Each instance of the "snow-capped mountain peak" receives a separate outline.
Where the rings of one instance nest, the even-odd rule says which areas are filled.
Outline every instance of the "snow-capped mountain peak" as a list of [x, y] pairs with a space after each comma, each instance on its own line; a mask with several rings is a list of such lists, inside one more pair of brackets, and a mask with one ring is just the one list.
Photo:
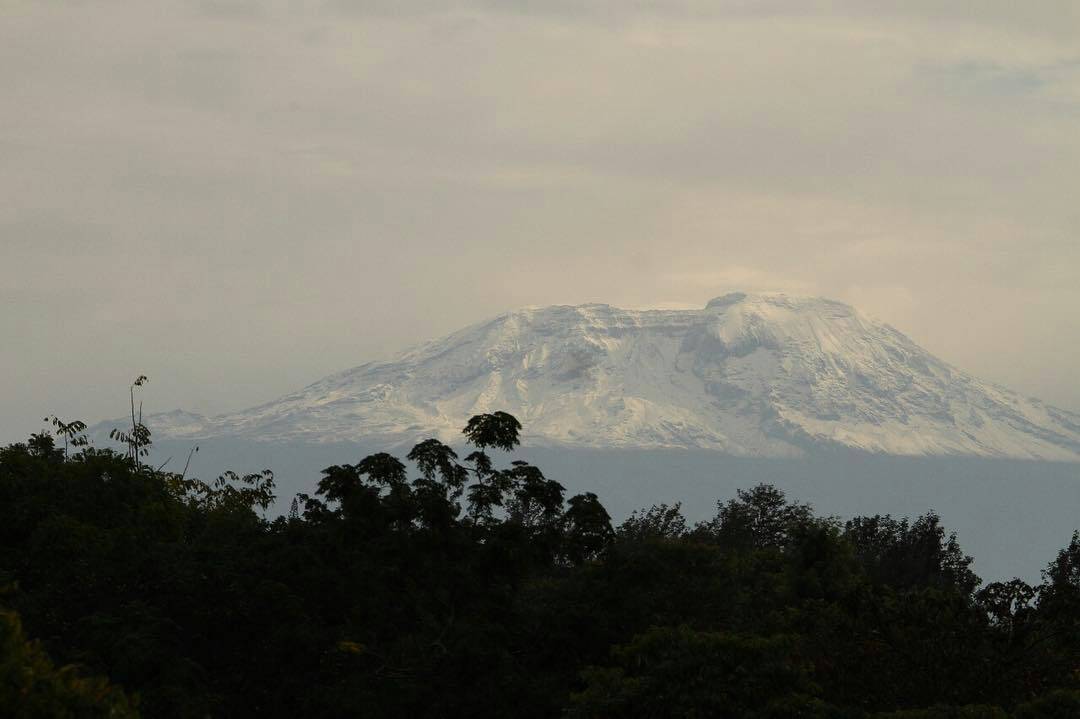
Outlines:
[[731, 293], [711, 300], [700, 310], [627, 310], [600, 304], [527, 308], [511, 312], [406, 351], [390, 361], [368, 363], [326, 378], [278, 400], [243, 412], [211, 418], [182, 413], [151, 416], [147, 422], [158, 438], [237, 436], [266, 440], [398, 442], [432, 435], [456, 442], [467, 418], [475, 414], [503, 409], [521, 419], [526, 444], [610, 447], [695, 447], [746, 456], [793, 456], [819, 448], [847, 448], [887, 454], [953, 454], [1080, 460], [1080, 417], [978, 380], [942, 362], [897, 331], [835, 301], [778, 294]]

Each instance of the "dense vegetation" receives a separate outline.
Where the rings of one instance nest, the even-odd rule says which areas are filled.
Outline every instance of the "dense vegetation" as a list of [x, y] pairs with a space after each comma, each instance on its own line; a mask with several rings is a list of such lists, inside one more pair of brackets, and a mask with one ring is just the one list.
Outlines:
[[272, 474], [226, 475], [209, 484], [141, 464], [148, 436], [134, 414], [127, 455], [85, 445], [80, 424], [52, 420], [63, 445], [44, 433], [0, 450], [0, 708], [5, 716], [128, 716], [165, 717], [459, 717], [1080, 717], [1080, 536], [1051, 561], [1041, 587], [1017, 581], [980, 586], [967, 558], [933, 513], [911, 521], [876, 515], [845, 522], [821, 517], [769, 486], [754, 487], [719, 505], [713, 520], [689, 527], [676, 505], [642, 510], [616, 528], [592, 493], [565, 499], [563, 487], [526, 463], [497, 466], [494, 454], [514, 449], [520, 425], [506, 413], [476, 416], [464, 431], [475, 451], [463, 459], [437, 440], [423, 441], [407, 455], [416, 473], [388, 453], [325, 469], [312, 495], [298, 495], [286, 517], [265, 517], [274, 499]]

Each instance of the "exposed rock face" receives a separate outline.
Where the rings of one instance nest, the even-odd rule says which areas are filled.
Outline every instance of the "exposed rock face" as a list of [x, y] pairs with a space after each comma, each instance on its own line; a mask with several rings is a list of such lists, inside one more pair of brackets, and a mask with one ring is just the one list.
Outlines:
[[898, 455], [949, 454], [1080, 460], [1080, 416], [978, 380], [942, 362], [887, 325], [867, 319], [848, 305], [826, 299], [735, 293], [714, 299], [702, 310], [624, 310], [605, 305], [557, 306], [515, 311], [409, 350], [391, 361], [369, 363], [326, 378], [298, 392], [250, 410], [208, 419], [180, 411], [150, 417], [147, 422], [158, 437], [240, 436], [265, 440], [351, 441], [356, 440], [407, 441], [426, 435], [457, 441], [468, 416], [503, 409], [522, 420], [526, 444], [613, 447], [697, 447], [746, 456], [796, 456], [815, 447], [841, 447]]

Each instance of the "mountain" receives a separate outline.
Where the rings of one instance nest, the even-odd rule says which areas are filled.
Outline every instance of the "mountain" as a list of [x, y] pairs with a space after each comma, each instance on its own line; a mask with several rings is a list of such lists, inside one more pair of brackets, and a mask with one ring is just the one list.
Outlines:
[[248, 410], [211, 418], [180, 411], [150, 416], [147, 422], [157, 438], [187, 439], [230, 437], [268, 441], [403, 443], [431, 435], [456, 442], [467, 418], [481, 412], [505, 410], [521, 419], [525, 445], [621, 448], [701, 448], [747, 457], [796, 457], [822, 449], [847, 449], [891, 455], [961, 455], [1080, 461], [1080, 416], [974, 378], [934, 357], [900, 332], [834, 300], [736, 292], [713, 300], [700, 310], [627, 310], [599, 304], [521, 309], [405, 351], [393, 360], [367, 363], [326, 378], [275, 401]]

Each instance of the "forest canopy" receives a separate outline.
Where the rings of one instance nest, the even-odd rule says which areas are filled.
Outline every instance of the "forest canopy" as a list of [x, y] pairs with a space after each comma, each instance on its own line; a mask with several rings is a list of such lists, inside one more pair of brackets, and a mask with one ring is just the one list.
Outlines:
[[273, 473], [225, 474], [210, 483], [143, 464], [150, 434], [133, 411], [131, 429], [117, 434], [128, 452], [95, 448], [82, 437], [85, 424], [52, 419], [52, 431], [0, 449], [0, 711], [9, 716], [312, 717], [1033, 717], [1080, 716], [1080, 535], [1051, 560], [1039, 586], [1016, 580], [983, 585], [971, 569], [972, 561], [932, 511], [911, 520], [883, 515], [840, 520], [822, 516], [773, 487], [759, 484], [718, 503], [714, 518], [691, 526], [677, 504], [646, 507], [615, 527], [595, 493], [567, 497], [563, 486], [529, 463], [505, 460], [519, 443], [520, 423], [505, 412], [476, 416], [463, 431], [472, 451], [464, 457], [435, 438], [418, 443], [403, 459], [384, 452], [325, 469], [282, 517], [266, 516], [275, 498]]

